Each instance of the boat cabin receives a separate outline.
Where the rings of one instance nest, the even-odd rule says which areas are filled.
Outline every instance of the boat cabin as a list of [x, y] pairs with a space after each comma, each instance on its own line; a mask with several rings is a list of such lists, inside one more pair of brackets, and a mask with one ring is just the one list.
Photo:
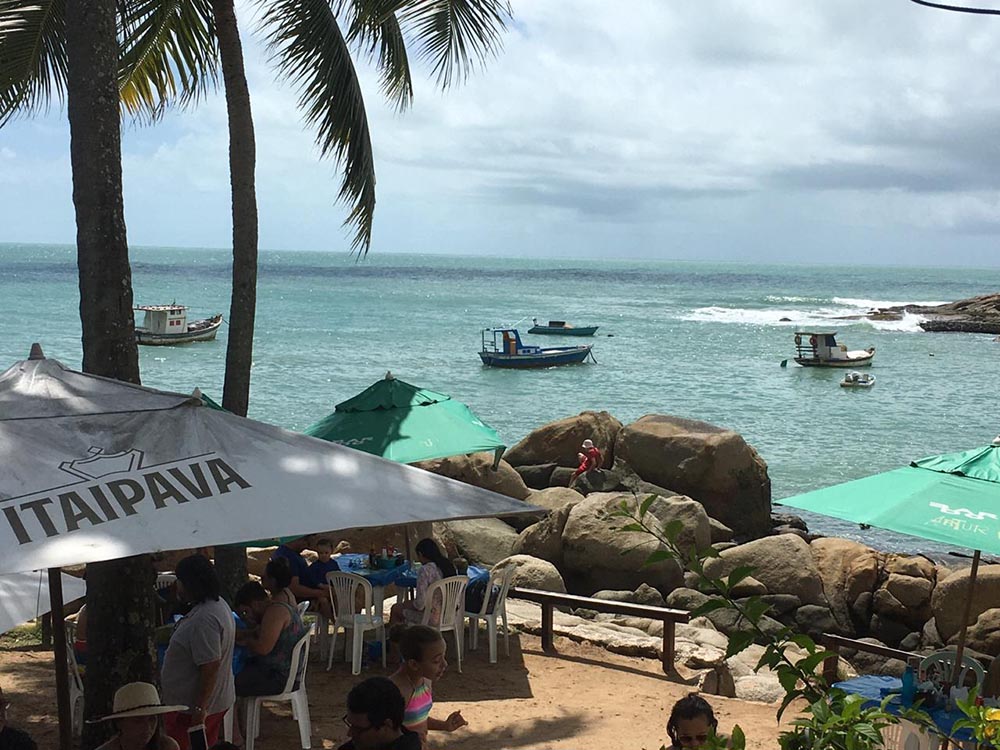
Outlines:
[[145, 313], [141, 328], [146, 332], [153, 334], [170, 334], [187, 332], [186, 307], [178, 305], [152, 305], [148, 306], [138, 306], [134, 309]]
[[836, 338], [836, 332], [798, 331], [795, 334], [795, 341], [798, 357], [808, 359], [832, 360], [837, 359], [845, 359], [846, 347], [837, 343]]
[[498, 328], [494, 329], [483, 329], [482, 334], [482, 352], [503, 354], [512, 356], [536, 354], [541, 351], [541, 347], [535, 346], [526, 346], [522, 343], [517, 329], [509, 328]]

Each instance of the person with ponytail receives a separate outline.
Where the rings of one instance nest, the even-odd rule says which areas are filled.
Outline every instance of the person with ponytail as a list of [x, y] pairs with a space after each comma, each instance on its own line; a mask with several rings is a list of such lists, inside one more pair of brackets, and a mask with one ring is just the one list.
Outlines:
[[413, 600], [395, 604], [390, 611], [390, 624], [417, 624], [423, 622], [426, 607], [431, 607], [429, 624], [436, 627], [440, 622], [441, 597], [435, 597], [435, 601], [429, 603], [426, 599], [426, 591], [431, 584], [439, 580], [456, 575], [455, 567], [443, 553], [435, 541], [430, 538], [424, 538], [415, 547], [416, 556], [421, 565], [417, 578], [415, 596]]

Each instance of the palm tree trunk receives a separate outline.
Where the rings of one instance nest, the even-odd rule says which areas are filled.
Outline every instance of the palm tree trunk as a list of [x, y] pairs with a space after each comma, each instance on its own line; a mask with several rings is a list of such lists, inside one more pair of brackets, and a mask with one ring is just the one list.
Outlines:
[[[258, 235], [258, 221], [255, 188], [255, 143], [249, 93], [233, 0], [212, 0], [227, 106], [230, 142], [230, 162], [233, 227], [233, 256], [232, 291], [222, 407], [241, 416], [247, 416], [249, 398], [256, 302]], [[215, 549], [215, 562], [227, 598], [230, 602], [237, 587], [245, 581], [247, 576], [245, 546], [235, 545]]]
[[[116, 0], [68, 0], [66, 18], [68, 120], [70, 125], [73, 198], [76, 215], [83, 358], [84, 371], [138, 384], [139, 369], [134, 327], [132, 287], [123, 207], [120, 126], [117, 80]], [[154, 587], [148, 555], [88, 565], [88, 667], [85, 686], [85, 715], [92, 718], [109, 712], [115, 689], [133, 680], [152, 680], [151, 640]], [[83, 747], [94, 747], [105, 738], [110, 728], [102, 725], [86, 726]], [[56, 637], [63, 635], [60, 622]]]

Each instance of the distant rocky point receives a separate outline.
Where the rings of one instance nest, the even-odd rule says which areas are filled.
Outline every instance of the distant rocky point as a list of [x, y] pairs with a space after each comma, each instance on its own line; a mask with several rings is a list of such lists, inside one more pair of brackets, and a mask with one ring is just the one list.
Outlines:
[[899, 320], [906, 313], [930, 316], [918, 325], [924, 330], [931, 332], [962, 332], [992, 334], [1000, 334], [1000, 294], [989, 294], [935, 306], [908, 305], [880, 308], [869, 312], [865, 317], [872, 320]]

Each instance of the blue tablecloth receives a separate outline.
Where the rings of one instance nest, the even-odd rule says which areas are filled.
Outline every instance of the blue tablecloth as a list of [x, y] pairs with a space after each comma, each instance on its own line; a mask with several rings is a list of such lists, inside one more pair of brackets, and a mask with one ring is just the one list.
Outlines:
[[[900, 690], [902, 685], [901, 679], [896, 677], [872, 675], [862, 675], [845, 681], [834, 683], [833, 687], [838, 688], [848, 693], [859, 695], [866, 699], [866, 705], [878, 705], [884, 698], [882, 690]], [[931, 718], [943, 736], [951, 736], [953, 723], [966, 716], [959, 710], [949, 711], [943, 707], [930, 709], [922, 708]], [[902, 709], [899, 695], [895, 695], [887, 705], [887, 711], [898, 715]], [[961, 741], [969, 741], [973, 739], [970, 730], [962, 729], [957, 732], [954, 738]]]
[[343, 572], [348, 572], [362, 575], [374, 586], [386, 586], [393, 583], [398, 583], [410, 570], [410, 562], [404, 561], [402, 565], [386, 569], [373, 569], [368, 567], [369, 554], [345, 553], [336, 558], [338, 564]]

